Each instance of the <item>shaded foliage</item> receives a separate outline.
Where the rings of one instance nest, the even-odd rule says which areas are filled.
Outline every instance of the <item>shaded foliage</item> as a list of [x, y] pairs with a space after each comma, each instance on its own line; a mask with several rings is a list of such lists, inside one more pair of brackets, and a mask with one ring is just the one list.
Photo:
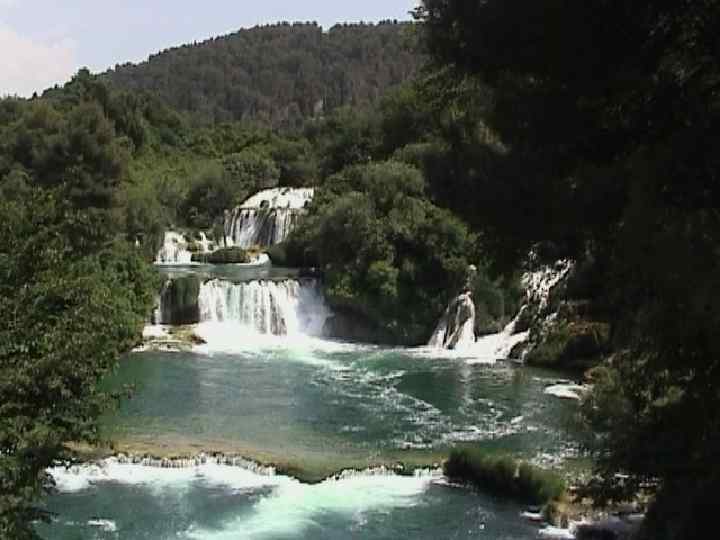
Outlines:
[[478, 450], [464, 449], [453, 449], [443, 467], [443, 472], [452, 481], [468, 483], [488, 493], [511, 498], [529, 504], [537, 505], [560, 499], [565, 494], [565, 482], [555, 473], [543, 470], [528, 464], [519, 462], [508, 456], [489, 455]]
[[[631, 497], [644, 485], [657, 495], [642, 536], [657, 539], [695, 538], [703, 526], [710, 531], [717, 501], [710, 503], [706, 495], [719, 490], [717, 455], [720, 451], [720, 366], [717, 333], [720, 323], [718, 273], [720, 269], [719, 96], [718, 29], [720, 8], [716, 2], [647, 2], [483, 1], [425, 0], [419, 10], [429, 51], [452, 75], [449, 80], [471, 79], [489, 90], [487, 121], [506, 145], [506, 153], [478, 150], [477, 168], [491, 162], [499, 173], [490, 183], [480, 174], [470, 180], [484, 188], [472, 201], [481, 215], [492, 204], [508, 211], [533, 207], [535, 211], [514, 213], [508, 227], [490, 211], [492, 229], [503, 244], [526, 249], [539, 240], [554, 245], [556, 254], [582, 259], [589, 255], [602, 262], [604, 291], [612, 321], [612, 340], [617, 352], [599, 380], [585, 413], [596, 433], [593, 446], [598, 476], [589, 489], [599, 503]], [[459, 203], [458, 209], [466, 215], [470, 208]], [[502, 196], [514, 191], [514, 201]]]

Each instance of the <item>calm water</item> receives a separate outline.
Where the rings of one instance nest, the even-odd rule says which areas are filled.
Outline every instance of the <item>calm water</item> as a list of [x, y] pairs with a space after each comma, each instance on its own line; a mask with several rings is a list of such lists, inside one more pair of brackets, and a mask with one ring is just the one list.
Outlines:
[[162, 449], [195, 446], [208, 450], [234, 450], [247, 455], [262, 453], [307, 469], [333, 461], [341, 467], [367, 464], [384, 456], [395, 456], [411, 450], [442, 450], [455, 443], [472, 441], [490, 447], [506, 448], [529, 459], [561, 454], [567, 450], [574, 407], [541, 392], [550, 381], [543, 373], [501, 366], [470, 365], [462, 360], [433, 358], [407, 351], [309, 342], [295, 347], [247, 345], [254, 350], [203, 354], [138, 353], [125, 361], [115, 383], [136, 383], [136, 394], [108, 423], [110, 433], [119, 440]]
[[[542, 371], [472, 363], [460, 357], [423, 350], [391, 349], [300, 339], [251, 337], [234, 326], [200, 326], [209, 344], [191, 353], [134, 353], [124, 360], [109, 386], [136, 385], [135, 395], [105, 420], [105, 431], [124, 450], [162, 455], [223, 451], [281, 465], [306, 478], [320, 479], [346, 468], [362, 469], [382, 462], [430, 463], [440, 460], [451, 446], [466, 444], [511, 453], [546, 465], [574, 452], [573, 425], [576, 405], [545, 395], [542, 391], [556, 376]], [[197, 539], [440, 539], [449, 538], [534, 539], [537, 528], [520, 520], [518, 506], [446, 484], [436, 473], [405, 477], [360, 473], [309, 485], [286, 476], [261, 474], [237, 467], [206, 465], [181, 470], [122, 465], [111, 460], [102, 467], [89, 466], [73, 471], [56, 471], [59, 493], [49, 499], [48, 508], [58, 513], [53, 525], [38, 528], [47, 540], [124, 539], [132, 540]]]

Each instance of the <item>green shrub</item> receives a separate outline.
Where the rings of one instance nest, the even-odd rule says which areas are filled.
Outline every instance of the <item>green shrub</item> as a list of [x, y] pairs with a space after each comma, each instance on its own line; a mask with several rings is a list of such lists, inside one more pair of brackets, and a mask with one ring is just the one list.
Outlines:
[[452, 480], [469, 483], [487, 492], [521, 501], [528, 504], [543, 504], [549, 501], [559, 499], [565, 491], [564, 481], [554, 473], [537, 468], [525, 463], [520, 463], [508, 456], [491, 456], [475, 450], [463, 449], [453, 449], [444, 465], [444, 474]]

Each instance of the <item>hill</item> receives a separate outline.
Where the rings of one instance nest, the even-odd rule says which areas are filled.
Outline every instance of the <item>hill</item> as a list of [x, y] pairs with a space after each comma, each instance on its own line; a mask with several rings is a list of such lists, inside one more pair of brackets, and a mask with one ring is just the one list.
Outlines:
[[242, 120], [256, 122], [274, 127], [299, 128], [305, 120], [347, 105], [360, 107], [375, 104], [388, 89], [412, 78], [422, 62], [422, 56], [413, 50], [414, 24], [387, 21], [376, 24], [337, 25], [326, 31], [314, 23], [286, 23], [243, 30], [199, 43], [172, 48], [151, 56], [144, 63], [119, 65], [101, 76], [119, 89], [150, 91], [164, 99], [172, 107], [189, 113], [195, 121], [203, 124]]

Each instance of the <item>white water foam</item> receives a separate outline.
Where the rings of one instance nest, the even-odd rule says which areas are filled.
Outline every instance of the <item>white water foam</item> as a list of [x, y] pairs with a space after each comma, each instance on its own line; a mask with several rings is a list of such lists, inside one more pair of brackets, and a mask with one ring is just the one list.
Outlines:
[[231, 320], [224, 322], [204, 322], [195, 326], [195, 333], [207, 343], [193, 347], [194, 352], [202, 354], [227, 353], [227, 354], [240, 353], [278, 352], [291, 351], [290, 359], [315, 365], [333, 366], [337, 369], [343, 369], [340, 365], [330, 359], [322, 358], [322, 355], [337, 353], [366, 352], [374, 351], [377, 347], [373, 345], [332, 341], [300, 333], [292, 335], [280, 336], [249, 331]]
[[58, 466], [48, 470], [55, 481], [57, 489], [62, 493], [71, 493], [85, 490], [95, 485], [114, 482], [129, 485], [145, 486], [158, 489], [179, 488], [192, 482], [198, 482], [213, 486], [254, 488], [268, 486], [274, 486], [291, 479], [270, 474], [260, 474], [242, 467], [223, 465], [211, 463], [190, 467], [178, 468], [164, 468], [133, 464], [120, 463], [117, 458], [109, 458], [98, 463], [70, 467]]
[[418, 504], [419, 498], [431, 482], [433, 477], [423, 476], [404, 477], [388, 474], [356, 473], [342, 476], [338, 479], [329, 479], [317, 485], [304, 485], [297, 482], [289, 482], [279, 485], [272, 494], [257, 501], [252, 516], [228, 521], [221, 530], [193, 529], [187, 532], [189, 537], [200, 540], [221, 540], [277, 538], [289, 536], [298, 537], [316, 525], [315, 517], [329, 513], [351, 515], [356, 521], [363, 522], [365, 513], [383, 509], [412, 507]]
[[290, 279], [280, 281], [258, 280], [242, 283], [235, 283], [215, 279], [202, 284], [199, 295], [200, 321], [205, 322], [233, 322], [249, 333], [293, 336], [304, 335], [319, 335], [329, 312], [318, 284], [315, 280], [302, 281]]
[[315, 516], [330, 513], [344, 514], [360, 517], [368, 511], [415, 506], [431, 482], [440, 479], [440, 472], [435, 470], [419, 471], [412, 476], [399, 476], [384, 468], [365, 471], [347, 471], [315, 485], [307, 485], [286, 476], [262, 474], [239, 467], [207, 463], [203, 465], [179, 469], [150, 467], [120, 463], [115, 457], [97, 464], [70, 468], [57, 467], [50, 470], [60, 492], [79, 492], [99, 484], [112, 482], [140, 486], [159, 491], [170, 489], [184, 491], [192, 485], [199, 484], [210, 487], [220, 487], [236, 491], [271, 487], [271, 493], [260, 497], [254, 506], [252, 515], [227, 521], [221, 529], [207, 529], [192, 527], [185, 533], [187, 537], [200, 540], [249, 539], [275, 538], [288, 535], [297, 536], [313, 526]]
[[[192, 262], [192, 252], [188, 249], [189, 245], [183, 234], [173, 231], [165, 231], [163, 244], [156, 256], [155, 264], [164, 266], [171, 265], [180, 265], [184, 266], [198, 264]], [[200, 253], [209, 253], [213, 244], [207, 237], [204, 232], [199, 232], [199, 239], [193, 243], [199, 248]]]
[[314, 188], [277, 188], [262, 191], [249, 198], [240, 206], [226, 213], [225, 222], [225, 236], [228, 243], [247, 249], [254, 246], [260, 246], [267, 247], [284, 241], [295, 227], [306, 206], [314, 196]]

